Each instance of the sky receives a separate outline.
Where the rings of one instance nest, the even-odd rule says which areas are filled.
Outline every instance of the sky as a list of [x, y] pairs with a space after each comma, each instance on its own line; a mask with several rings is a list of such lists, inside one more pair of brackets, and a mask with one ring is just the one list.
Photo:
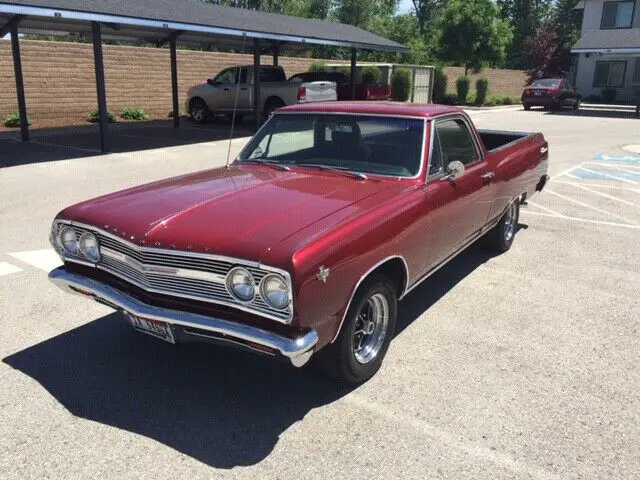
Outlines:
[[401, 13], [405, 13], [409, 11], [412, 7], [412, 0], [400, 0], [399, 4], [398, 5], [398, 11]]

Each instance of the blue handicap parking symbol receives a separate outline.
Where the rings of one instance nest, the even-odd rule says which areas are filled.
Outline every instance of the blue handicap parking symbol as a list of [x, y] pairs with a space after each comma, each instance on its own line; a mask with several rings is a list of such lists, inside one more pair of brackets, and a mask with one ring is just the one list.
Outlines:
[[578, 176], [581, 178], [597, 178], [616, 179], [614, 178], [636, 181], [640, 180], [640, 171], [627, 170], [623, 168], [600, 167], [598, 166], [590, 165], [587, 167], [579, 167], [571, 173], [573, 175]]
[[640, 156], [628, 155], [611, 155], [601, 153], [592, 158], [595, 160], [610, 163], [622, 164], [635, 165], [640, 165]]

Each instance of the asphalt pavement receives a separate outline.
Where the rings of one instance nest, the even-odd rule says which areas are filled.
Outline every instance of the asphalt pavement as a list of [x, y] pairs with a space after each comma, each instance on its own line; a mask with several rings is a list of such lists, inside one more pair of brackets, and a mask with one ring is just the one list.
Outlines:
[[[511, 108], [470, 113], [479, 128], [542, 131], [550, 143], [550, 184], [521, 210], [520, 225], [511, 251], [492, 257], [474, 245], [415, 290], [401, 303], [396, 334], [381, 370], [371, 381], [355, 389], [340, 388], [311, 370], [301, 370], [233, 350], [197, 345], [174, 347], [136, 333], [108, 308], [64, 293], [48, 282], [46, 273], [59, 262], [47, 241], [52, 216], [69, 204], [140, 183], [223, 164], [229, 144], [222, 140], [195, 143], [154, 141], [147, 150], [124, 149], [105, 156], [56, 143], [43, 146], [36, 161], [15, 157], [11, 167], [0, 169], [0, 477], [4, 479], [261, 478], [635, 479], [640, 478], [640, 294], [640, 156], [623, 148], [640, 142], [640, 120], [568, 112], [554, 113]], [[232, 155], [239, 150], [245, 139], [232, 141]], [[12, 155], [30, 155], [14, 145]], [[161, 135], [151, 129], [142, 135]]]

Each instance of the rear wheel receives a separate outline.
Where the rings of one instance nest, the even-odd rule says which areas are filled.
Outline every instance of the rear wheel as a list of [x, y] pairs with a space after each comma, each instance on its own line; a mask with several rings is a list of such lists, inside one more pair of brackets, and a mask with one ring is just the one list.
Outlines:
[[519, 196], [509, 204], [506, 211], [498, 222], [484, 237], [484, 243], [487, 248], [497, 253], [503, 253], [509, 250], [513, 242], [517, 229], [519, 218], [519, 206], [520, 208]]
[[327, 374], [342, 382], [350, 384], [359, 384], [369, 379], [378, 371], [387, 352], [395, 327], [397, 308], [396, 288], [385, 275], [378, 274], [373, 276], [359, 288], [351, 303], [339, 336], [334, 343], [330, 344], [317, 354], [317, 361]]
[[209, 113], [208, 108], [206, 104], [202, 99], [198, 98], [194, 98], [190, 103], [189, 109], [189, 113], [194, 122], [201, 124], [205, 123], [207, 119]]
[[531, 105], [530, 105], [526, 103], [525, 104], [524, 102], [523, 107], [525, 111], [529, 111], [531, 109]]

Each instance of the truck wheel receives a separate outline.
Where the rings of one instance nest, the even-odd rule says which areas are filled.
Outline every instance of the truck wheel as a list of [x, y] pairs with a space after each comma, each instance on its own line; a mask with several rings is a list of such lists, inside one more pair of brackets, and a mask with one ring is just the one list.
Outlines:
[[520, 207], [519, 196], [509, 204], [505, 213], [498, 222], [484, 237], [484, 243], [487, 248], [497, 253], [503, 253], [509, 250], [513, 242], [517, 228], [519, 217], [519, 205]]
[[577, 100], [575, 104], [573, 106], [573, 110], [579, 110], [581, 101], [579, 100]]
[[394, 333], [397, 311], [397, 301], [396, 290], [390, 280], [385, 275], [377, 274], [366, 281], [358, 290], [351, 303], [339, 336], [334, 343], [330, 344], [317, 354], [317, 360], [322, 369], [333, 378], [348, 384], [360, 384], [371, 378], [379, 369], [386, 354]]
[[272, 112], [277, 109], [285, 106], [284, 102], [279, 98], [269, 98], [265, 103], [263, 111], [264, 120], [268, 119]]
[[189, 109], [189, 113], [191, 117], [195, 123], [201, 124], [205, 123], [209, 113], [208, 108], [206, 104], [203, 100], [199, 98], [195, 98], [190, 102]]

